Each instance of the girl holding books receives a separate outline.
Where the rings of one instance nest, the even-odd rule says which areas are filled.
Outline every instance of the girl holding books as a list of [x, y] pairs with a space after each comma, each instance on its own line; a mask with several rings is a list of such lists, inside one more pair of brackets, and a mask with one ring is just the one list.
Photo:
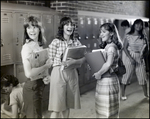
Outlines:
[[[117, 76], [113, 71], [114, 68], [117, 67], [117, 63], [119, 54], [118, 54], [120, 49], [122, 48], [122, 43], [118, 34], [118, 33], [117, 29], [113, 23], [105, 23], [100, 26], [100, 37], [102, 41], [102, 45], [104, 46], [105, 50], [105, 57], [106, 61], [103, 65], [101, 69], [93, 74], [97, 80], [95, 97], [95, 101], [96, 115], [97, 118], [117, 118], [119, 117], [119, 113], [120, 93], [119, 95], [120, 89], [120, 85], [119, 80]], [[107, 76], [103, 74], [107, 72], [110, 72], [110, 76]], [[104, 45], [105, 43], [105, 47]]]
[[[76, 68], [70, 68], [68, 67], [74, 64], [80, 65], [84, 62], [85, 58], [84, 57], [79, 59], [68, 59], [67, 61], [63, 62], [62, 61], [62, 57], [64, 53], [66, 48], [69, 47], [73, 46], [77, 46], [81, 45], [81, 44], [78, 39], [74, 38], [74, 31], [75, 27], [70, 17], [63, 17], [60, 21], [59, 27], [58, 28], [58, 32], [56, 37], [51, 43], [49, 46], [49, 58], [50, 58], [52, 63], [53, 69], [51, 73], [50, 93], [48, 110], [51, 111], [51, 118], [58, 118], [60, 113], [64, 119], [69, 117], [70, 108], [76, 109], [80, 109], [80, 95], [78, 81], [78, 76]], [[63, 70], [61, 70], [61, 65], [62, 65], [66, 68]]]
[[38, 74], [41, 74], [46, 70], [51, 67], [51, 65], [50, 60], [47, 60], [45, 64], [41, 66], [37, 67], [34, 66], [35, 62], [31, 62], [33, 61], [31, 60], [34, 52], [42, 50], [46, 40], [45, 39], [43, 35], [44, 30], [43, 30], [41, 22], [37, 18], [33, 16], [29, 16], [26, 20], [24, 26], [24, 40], [21, 53], [22, 59], [25, 75], [27, 78], [23, 88], [23, 97], [25, 108], [25, 113], [27, 118], [42, 118], [42, 95], [44, 88], [44, 84], [43, 79], [45, 78], [41, 75]]

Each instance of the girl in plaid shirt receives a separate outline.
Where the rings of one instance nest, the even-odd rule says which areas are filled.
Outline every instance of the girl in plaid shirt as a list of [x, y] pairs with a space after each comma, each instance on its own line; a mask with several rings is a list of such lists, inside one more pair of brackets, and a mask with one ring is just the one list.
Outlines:
[[[52, 63], [53, 69], [51, 73], [50, 94], [50, 98], [49, 103], [48, 110], [51, 111], [51, 118], [58, 118], [60, 113], [64, 119], [69, 117], [70, 108], [79, 109], [81, 108], [80, 103], [80, 97], [78, 81], [78, 76], [76, 68], [68, 68], [70, 65], [75, 64], [79, 64], [81, 65], [85, 60], [85, 58], [77, 59], [79, 60], [71, 59], [70, 59], [65, 62], [63, 62], [61, 61], [63, 53], [68, 46], [77, 46], [82, 44], [72, 36], [74, 36], [74, 30], [75, 28], [71, 19], [72, 18], [67, 17], [63, 17], [60, 21], [60, 24], [58, 28], [58, 32], [57, 37], [53, 40], [49, 46], [49, 58], [50, 58]], [[65, 66], [65, 70], [61, 71], [60, 69], [61, 65], [63, 65]], [[63, 78], [61, 74], [61, 72], [63, 74]]]

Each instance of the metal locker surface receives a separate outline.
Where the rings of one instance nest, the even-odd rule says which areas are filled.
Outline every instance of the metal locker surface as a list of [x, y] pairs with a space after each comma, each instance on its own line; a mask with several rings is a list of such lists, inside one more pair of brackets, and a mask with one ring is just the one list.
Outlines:
[[13, 42], [13, 14], [10, 12], [2, 12], [1, 10], [1, 66], [6, 65], [13, 64], [14, 62], [14, 57]]
[[15, 43], [14, 45], [15, 55], [16, 53], [15, 58], [16, 58], [15, 61], [17, 63], [22, 63], [21, 52], [22, 47], [24, 38], [24, 29], [23, 25], [25, 20], [28, 16], [28, 14], [26, 13], [17, 13], [17, 11], [14, 15], [14, 22], [15, 20], [14, 25], [15, 27], [13, 28], [16, 28], [12, 31], [16, 31], [14, 33], [14, 37]]
[[47, 48], [50, 43], [51, 43], [54, 38], [54, 28], [53, 30], [54, 26], [54, 16], [50, 14], [43, 14], [42, 17], [42, 24], [44, 29], [44, 33], [46, 40], [47, 41], [45, 46], [43, 47], [46, 48]]
[[29, 16], [33, 16], [37, 17], [40, 21], [42, 21], [42, 17], [40, 13], [36, 13], [32, 12], [34, 13], [31, 12], [27, 15]]
[[53, 27], [54, 31], [54, 37], [57, 35], [58, 31], [58, 27], [60, 23], [60, 21], [63, 16], [61, 15], [54, 15], [54, 29]]

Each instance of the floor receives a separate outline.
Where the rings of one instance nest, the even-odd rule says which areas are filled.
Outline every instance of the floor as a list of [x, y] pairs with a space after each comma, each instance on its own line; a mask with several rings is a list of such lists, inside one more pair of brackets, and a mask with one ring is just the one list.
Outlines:
[[[135, 76], [133, 76], [132, 80], [130, 85], [127, 86], [126, 93], [128, 99], [125, 101], [121, 100], [120, 103], [120, 113], [119, 117], [122, 118], [149, 118], [149, 100], [148, 100], [145, 98], [144, 97], [142, 87], [138, 85], [138, 83]], [[94, 118], [96, 117], [95, 112], [95, 98], [94, 100], [95, 89], [92, 90], [82, 95], [81, 96], [81, 109], [76, 109], [78, 110], [72, 109], [70, 110], [70, 114], [69, 118]], [[49, 118], [50, 116], [50, 112], [46, 111], [47, 112], [43, 112], [44, 118]], [[149, 88], [149, 78], [148, 80], [148, 90]], [[149, 89], [148, 92], [149, 94]]]

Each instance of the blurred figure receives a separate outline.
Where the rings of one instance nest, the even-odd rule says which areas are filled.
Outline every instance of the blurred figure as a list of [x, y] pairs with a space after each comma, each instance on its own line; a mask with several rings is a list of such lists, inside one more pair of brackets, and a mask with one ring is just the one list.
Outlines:
[[144, 58], [146, 65], [146, 71], [148, 75], [149, 73], [149, 49], [150, 43], [149, 39], [150, 41], [149, 36], [149, 21], [145, 22], [144, 23], [145, 26], [144, 29], [145, 27], [144, 31], [145, 37], [147, 37], [148, 51], [148, 53], [147, 51], [145, 56], [144, 54]]
[[142, 20], [140, 19], [136, 19], [133, 24], [130, 31], [126, 36], [124, 42], [124, 51], [126, 55], [126, 56], [123, 57], [123, 63], [125, 64], [126, 70], [126, 74], [123, 75], [122, 82], [122, 100], [126, 100], [127, 98], [125, 92], [126, 87], [127, 83], [133, 72], [134, 71], [135, 71], [139, 84], [140, 85], [142, 86], [144, 93], [144, 95], [148, 100], [149, 98], [147, 91], [147, 82], [146, 71], [145, 67], [144, 54], [148, 46], [145, 35], [143, 33], [143, 25], [144, 25]]
[[[124, 31], [124, 35], [122, 40], [124, 44], [124, 40], [127, 40], [125, 38], [126, 34], [130, 31], [131, 27], [130, 29], [130, 25], [128, 21], [129, 20], [123, 20], [121, 23], [121, 27], [122, 27]], [[122, 47], [122, 50], [120, 51], [121, 57], [120, 55], [121, 59], [123, 57], [127, 57]], [[130, 85], [131, 83], [131, 79], [130, 77], [127, 84]], [[119, 80], [122, 80], [122, 76], [121, 79]]]
[[[10, 118], [24, 118], [25, 116], [23, 108], [24, 108], [23, 93], [23, 85], [20, 84], [17, 78], [12, 75], [5, 75], [7, 76], [3, 76], [1, 79], [1, 88], [6, 92], [4, 93], [8, 93], [9, 95], [9, 102], [8, 106], [6, 103], [1, 104], [1, 111]], [[5, 107], [7, 107], [5, 106], [10, 107], [6, 109]], [[8, 109], [10, 108], [10, 110], [6, 110]]]
[[121, 23], [121, 27], [122, 27], [124, 31], [124, 35], [123, 40], [125, 36], [130, 30], [130, 25], [128, 21], [129, 20], [123, 20]]

